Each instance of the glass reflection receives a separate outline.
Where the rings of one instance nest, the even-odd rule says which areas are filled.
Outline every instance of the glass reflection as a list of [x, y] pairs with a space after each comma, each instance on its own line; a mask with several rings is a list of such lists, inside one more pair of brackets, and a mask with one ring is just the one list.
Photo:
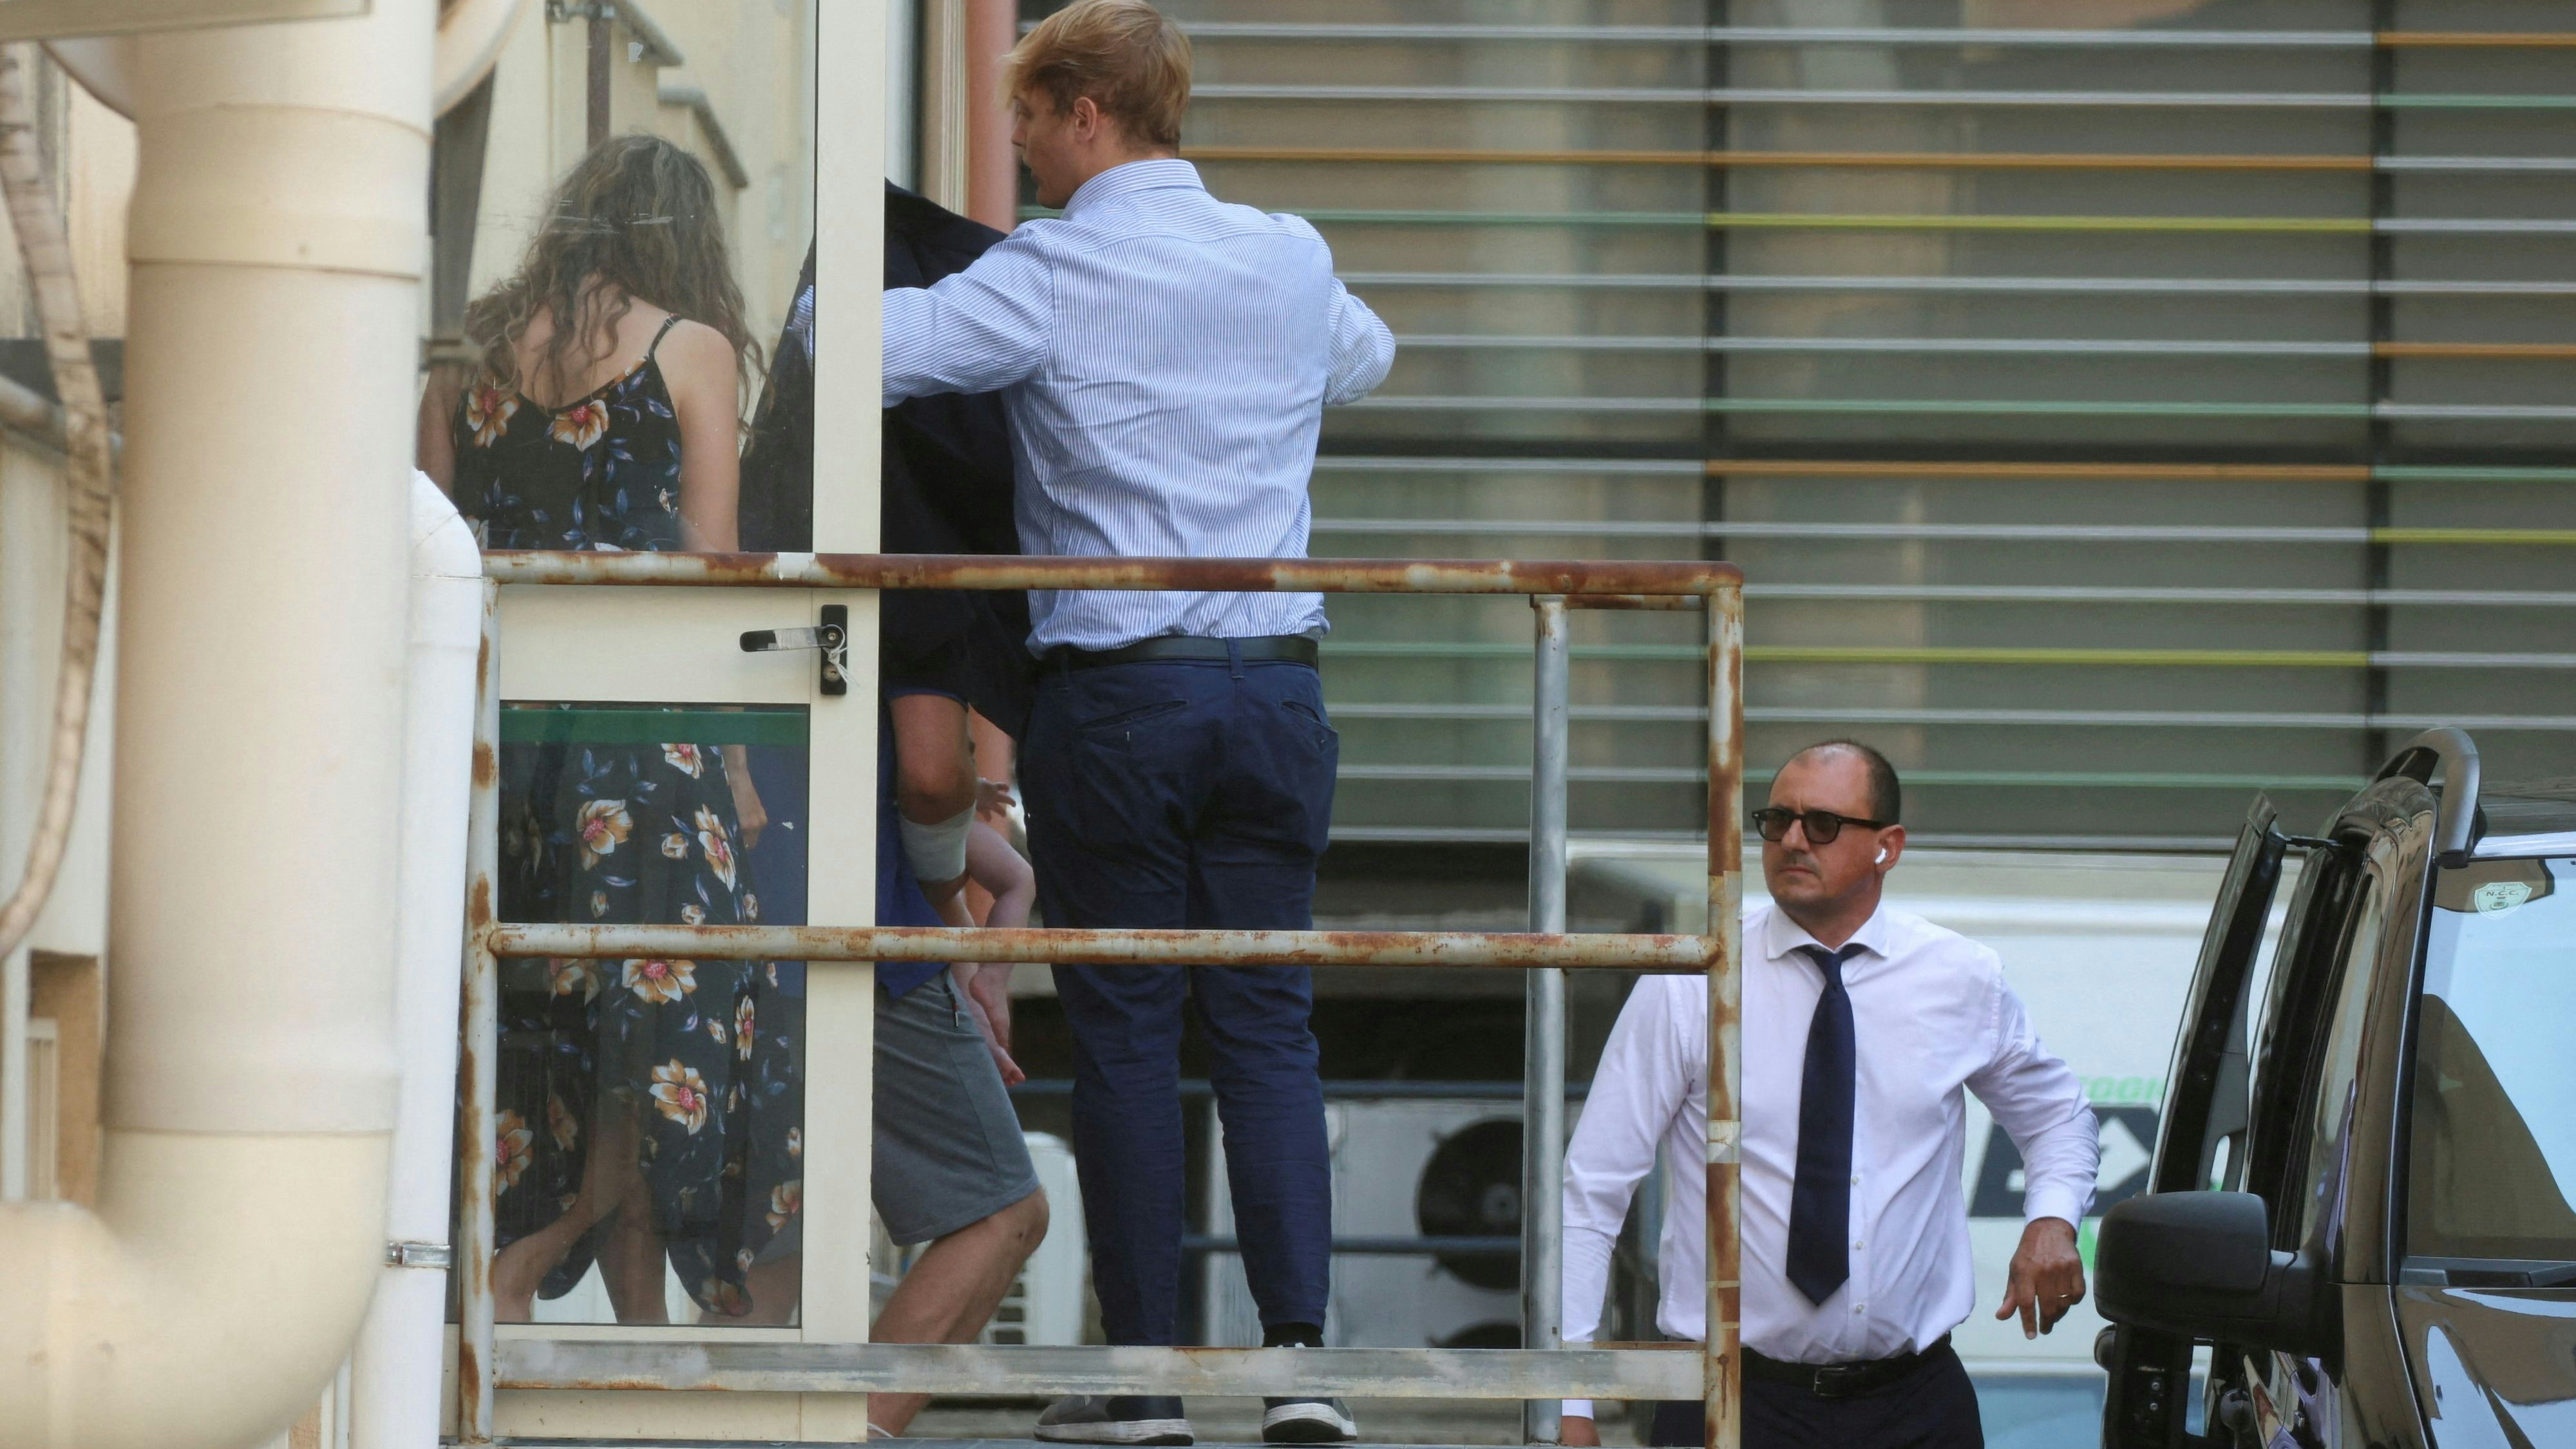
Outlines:
[[[438, 118], [428, 195], [433, 259], [415, 460], [452, 498], [488, 548], [617, 551], [735, 550], [760, 523], [743, 501], [746, 418], [767, 382], [763, 341], [781, 335], [813, 217], [814, 6], [804, 0], [519, 7], [487, 74]], [[801, 1214], [803, 979], [800, 963], [505, 961], [500, 1006], [496, 1294], [505, 1321], [790, 1323], [796, 1314]], [[804, 920], [805, 721], [801, 710], [516, 704], [503, 713], [501, 915], [512, 920], [674, 924]], [[763, 495], [762, 508], [809, 513], [810, 468]]]
[[2565, 1048], [2565, 1024], [2576, 1011], [2576, 894], [2559, 889], [2576, 877], [2576, 860], [2499, 859], [2438, 871], [2416, 1032], [2407, 1232], [2410, 1254], [2435, 1260], [2506, 1260], [2564, 1275], [2576, 1258], [2576, 1118], [2565, 1109], [2576, 1097], [2576, 1057]]
[[629, 551], [732, 550], [738, 546], [739, 430], [743, 397], [757, 385], [762, 350], [748, 329], [709, 171], [692, 153], [658, 136], [632, 135], [607, 140], [584, 157], [558, 185], [515, 273], [471, 304], [463, 317], [466, 369], [453, 391], [433, 384], [423, 399], [422, 465], [448, 492], [490, 548]]
[[[801, 1252], [803, 988], [801, 963], [707, 961], [519, 959], [503, 962], [498, 1066], [495, 1296], [501, 1321], [784, 1323], [793, 1319]], [[803, 918], [804, 712], [795, 710], [518, 706], [503, 714], [500, 908], [508, 920], [720, 925]]]

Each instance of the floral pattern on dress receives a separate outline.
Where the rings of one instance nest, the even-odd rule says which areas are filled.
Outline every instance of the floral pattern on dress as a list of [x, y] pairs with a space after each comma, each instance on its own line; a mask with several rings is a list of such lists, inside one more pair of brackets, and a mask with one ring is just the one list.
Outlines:
[[485, 385], [468, 389], [466, 397], [464, 423], [477, 446], [487, 448], [504, 433], [521, 406], [514, 392], [494, 386]]
[[696, 990], [693, 963], [681, 961], [632, 959], [623, 962], [621, 980], [623, 985], [646, 1001], [657, 1003], [674, 1002]]
[[623, 800], [594, 800], [584, 804], [577, 827], [583, 850], [583, 864], [586, 869], [594, 866], [628, 839], [633, 826]]
[[693, 1136], [705, 1125], [708, 1114], [707, 1084], [697, 1070], [676, 1059], [665, 1065], [653, 1068], [650, 1092], [661, 1115], [679, 1124]]
[[694, 818], [698, 842], [710, 869], [730, 892], [737, 884], [730, 832], [723, 817], [705, 807], [699, 807]]
[[[802, 999], [777, 996], [777, 974], [764, 962], [637, 960], [606, 962], [537, 959], [505, 962], [501, 1002], [498, 1239], [502, 1246], [552, 1224], [579, 1199], [590, 1150], [632, 1152], [643, 1179], [641, 1198], [621, 1211], [645, 1211], [679, 1279], [708, 1312], [734, 1317], [749, 1311], [745, 1276], [766, 1250], [794, 1251], [777, 1189], [802, 1175], [789, 1144], [802, 1121]], [[630, 744], [511, 744], [502, 749], [501, 912], [509, 920], [733, 925], [754, 918], [737, 854], [738, 823], [722, 750], [701, 741]], [[451, 426], [457, 457], [453, 496], [487, 548], [652, 551], [679, 549], [679, 442], [675, 411], [651, 353], [634, 369], [566, 408], [549, 410], [504, 387], [469, 387]], [[570, 1291], [590, 1268], [603, 1228], [594, 1228], [549, 1274], [540, 1291], [550, 1299]]]
[[476, 523], [487, 549], [670, 551], [680, 548], [680, 442], [675, 410], [654, 354], [586, 397], [553, 411], [486, 378], [466, 388], [451, 430], [457, 456], [452, 494], [461, 513]]
[[548, 1094], [547, 1109], [550, 1134], [559, 1150], [570, 1151], [578, 1145], [580, 1133], [579, 1119], [558, 1095]]
[[608, 409], [604, 402], [595, 399], [576, 404], [552, 415], [548, 429], [548, 436], [551, 440], [568, 444], [578, 450], [588, 450], [607, 432], [609, 421]]
[[[505, 979], [501, 1094], [522, 1120], [545, 1123], [499, 1203], [503, 1244], [552, 1222], [579, 1191], [586, 1151], [602, 1142], [635, 1141], [653, 1225], [683, 1283], [725, 1289], [692, 1294], [710, 1313], [743, 1313], [742, 1253], [757, 1255], [793, 1221], [799, 1197], [778, 1198], [777, 1185], [802, 1176], [789, 1144], [802, 1116], [801, 1003], [780, 997], [770, 963], [636, 958], [599, 962], [562, 959], [525, 962], [525, 990]], [[503, 907], [510, 919], [561, 919], [568, 901], [595, 920], [734, 924], [750, 919], [726, 764], [718, 747], [697, 745], [695, 776], [675, 764], [692, 753], [657, 744], [514, 746], [504, 748]], [[547, 1297], [569, 1290], [588, 1268], [595, 1246], [587, 1240], [545, 1282]]]
[[518, 1183], [530, 1164], [534, 1149], [534, 1135], [518, 1112], [504, 1110], [497, 1114], [495, 1121], [496, 1145], [495, 1171], [500, 1189], [505, 1191]]
[[558, 958], [548, 961], [549, 982], [554, 995], [579, 994], [586, 1003], [598, 997], [601, 986], [598, 963], [587, 959]]

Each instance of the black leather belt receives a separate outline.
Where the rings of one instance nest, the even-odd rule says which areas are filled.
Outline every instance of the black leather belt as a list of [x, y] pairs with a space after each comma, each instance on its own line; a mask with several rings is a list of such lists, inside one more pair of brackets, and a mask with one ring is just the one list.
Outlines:
[[1884, 1359], [1825, 1364], [1794, 1363], [1772, 1359], [1747, 1348], [1742, 1351], [1744, 1371], [1748, 1376], [1799, 1385], [1818, 1399], [1844, 1399], [1872, 1394], [1899, 1382], [1931, 1359], [1950, 1353], [1950, 1336], [1946, 1334], [1922, 1351]]
[[1247, 662], [1291, 662], [1315, 668], [1320, 657], [1316, 640], [1303, 634], [1223, 639], [1192, 636], [1159, 636], [1115, 649], [1094, 651], [1059, 645], [1042, 656], [1046, 666], [1063, 669], [1082, 669], [1137, 662], [1175, 660], [1227, 661], [1237, 655]]

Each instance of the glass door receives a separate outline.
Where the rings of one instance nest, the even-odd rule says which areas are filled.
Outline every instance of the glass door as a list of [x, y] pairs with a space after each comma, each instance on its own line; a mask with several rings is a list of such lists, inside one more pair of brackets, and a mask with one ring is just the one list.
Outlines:
[[[877, 386], [887, 14], [883, 0], [621, 0], [525, 6], [492, 71], [441, 118], [432, 198], [437, 252], [419, 446], [421, 460], [492, 549], [867, 551], [876, 543]], [[855, 1342], [867, 1337], [872, 967], [787, 961], [514, 959], [499, 964], [491, 1279], [498, 1339]], [[874, 595], [832, 590], [508, 585], [498, 599], [499, 919], [603, 924], [870, 924], [873, 912], [877, 749]], [[501, 1438], [861, 1439], [861, 1397], [501, 1390], [491, 1426]], [[827, 691], [817, 650], [745, 651], [744, 634], [820, 627], [829, 608], [847, 611], [848, 688]]]

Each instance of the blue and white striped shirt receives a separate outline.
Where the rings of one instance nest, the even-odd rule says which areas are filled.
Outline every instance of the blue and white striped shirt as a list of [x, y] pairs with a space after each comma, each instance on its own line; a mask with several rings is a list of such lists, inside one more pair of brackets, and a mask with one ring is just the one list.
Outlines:
[[[884, 404], [933, 393], [1001, 391], [1015, 431], [1018, 536], [1030, 555], [1305, 557], [1311, 518], [1308, 487], [1324, 406], [1362, 398], [1388, 374], [1395, 346], [1386, 325], [1333, 277], [1330, 249], [1306, 221], [1215, 201], [1188, 161], [1156, 159], [1126, 163], [1095, 176], [1074, 192], [1061, 218], [1028, 221], [970, 266], [926, 289], [890, 289], [884, 296]], [[1319, 594], [1032, 592], [1032, 648], [1110, 649], [1153, 636], [1249, 637], [1318, 631], [1326, 624]]]

